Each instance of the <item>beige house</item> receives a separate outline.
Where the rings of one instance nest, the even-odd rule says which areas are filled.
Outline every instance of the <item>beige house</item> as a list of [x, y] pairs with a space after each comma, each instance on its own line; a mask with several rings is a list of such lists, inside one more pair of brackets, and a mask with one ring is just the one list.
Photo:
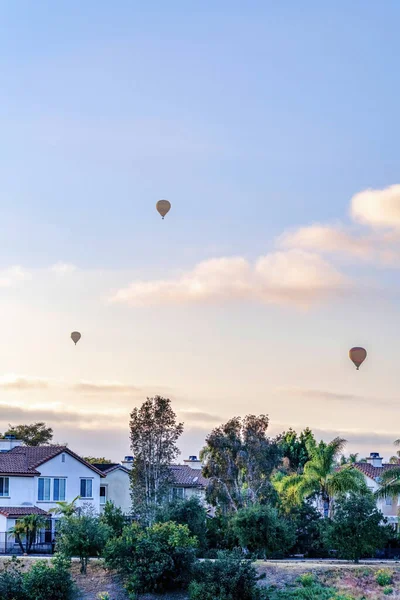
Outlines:
[[[370, 456], [365, 460], [368, 462], [360, 462], [355, 464], [355, 468], [362, 472], [365, 478], [366, 484], [371, 491], [375, 493], [380, 487], [380, 479], [383, 473], [395, 465], [388, 463], [383, 464], [383, 460], [378, 453], [370, 453]], [[393, 525], [397, 530], [398, 526], [398, 515], [400, 504], [400, 498], [395, 498], [387, 497], [387, 498], [377, 500], [377, 506], [387, 519], [389, 523]]]
[[97, 463], [93, 465], [102, 473], [104, 478], [101, 482], [100, 487], [100, 510], [102, 510], [107, 501], [111, 501], [115, 506], [120, 507], [124, 514], [129, 514], [131, 510], [130, 480], [129, 469], [119, 463], [104, 464]]

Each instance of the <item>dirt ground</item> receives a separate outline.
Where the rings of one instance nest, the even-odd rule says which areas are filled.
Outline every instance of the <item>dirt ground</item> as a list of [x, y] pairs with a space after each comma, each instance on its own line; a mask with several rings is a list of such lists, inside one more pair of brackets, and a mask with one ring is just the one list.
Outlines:
[[[300, 575], [312, 572], [321, 583], [337, 588], [342, 594], [347, 594], [356, 599], [382, 600], [389, 597], [395, 600], [400, 600], [400, 563], [388, 561], [366, 561], [357, 565], [336, 561], [257, 561], [256, 567], [260, 575], [265, 575], [260, 584], [280, 589], [295, 584]], [[73, 560], [72, 573], [80, 592], [79, 600], [96, 600], [99, 592], [108, 592], [111, 600], [127, 600], [127, 596], [124, 592], [120, 582], [116, 575], [105, 570], [99, 560], [92, 560], [89, 564], [87, 576], [82, 576], [79, 571], [79, 563]], [[376, 571], [382, 568], [389, 569], [393, 574], [392, 591], [389, 596], [377, 584], [375, 580]], [[187, 596], [181, 593], [163, 596], [143, 595], [140, 600], [187, 600]], [[23, 561], [26, 566], [38, 558], [32, 557], [24, 557]], [[5, 559], [1, 557], [0, 562], [0, 568]]]

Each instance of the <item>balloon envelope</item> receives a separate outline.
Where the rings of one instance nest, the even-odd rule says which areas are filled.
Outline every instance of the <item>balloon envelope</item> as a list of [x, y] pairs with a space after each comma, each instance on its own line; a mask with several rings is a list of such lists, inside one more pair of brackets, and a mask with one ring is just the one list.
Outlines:
[[75, 346], [80, 339], [81, 337], [81, 335], [80, 333], [75, 331], [71, 333], [71, 337], [75, 344]]
[[349, 352], [349, 356], [352, 361], [355, 365], [357, 369], [358, 370], [361, 365], [367, 357], [367, 353], [365, 349], [361, 347], [353, 347]]
[[165, 216], [169, 211], [171, 207], [171, 203], [167, 200], [159, 200], [156, 205], [156, 208], [159, 213], [162, 216], [163, 220]]

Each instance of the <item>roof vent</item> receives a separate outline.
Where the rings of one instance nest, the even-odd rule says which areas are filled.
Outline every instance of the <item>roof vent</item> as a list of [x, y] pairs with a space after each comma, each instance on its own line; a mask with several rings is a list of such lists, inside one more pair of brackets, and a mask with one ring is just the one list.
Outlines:
[[124, 459], [125, 462], [133, 462], [133, 456], [125, 456]]

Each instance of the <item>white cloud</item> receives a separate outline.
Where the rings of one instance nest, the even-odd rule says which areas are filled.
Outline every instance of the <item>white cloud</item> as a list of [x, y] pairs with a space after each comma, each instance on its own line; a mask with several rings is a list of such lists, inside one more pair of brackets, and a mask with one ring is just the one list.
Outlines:
[[49, 269], [53, 272], [58, 275], [63, 275], [71, 273], [75, 271], [76, 271], [77, 267], [74, 265], [69, 263], [59, 262], [55, 264]]
[[350, 281], [330, 264], [316, 254], [298, 250], [290, 250], [286, 252], [275, 252], [259, 258], [253, 266], [242, 257], [213, 259], [199, 263], [193, 270], [172, 279], [134, 282], [126, 288], [120, 289], [110, 300], [114, 302], [143, 306], [159, 304], [176, 304], [214, 302], [230, 300], [252, 300], [267, 304], [287, 304], [304, 307], [326, 298], [343, 294], [351, 287]]
[[0, 287], [6, 288], [7, 287], [12, 287], [25, 280], [31, 279], [31, 274], [20, 266], [13, 266], [6, 269], [0, 271]]
[[95, 393], [93, 394], [102, 393], [137, 394], [143, 395], [143, 391], [142, 389], [132, 385], [128, 385], [116, 382], [92, 382], [84, 381], [79, 383], [72, 386], [72, 389], [77, 392], [90, 393]]
[[11, 375], [0, 376], [0, 389], [9, 391], [16, 390], [22, 391], [35, 390], [42, 390], [48, 388], [49, 384], [48, 380], [44, 379], [10, 374]]
[[368, 189], [354, 195], [351, 201], [350, 213], [353, 219], [357, 222], [368, 225], [373, 227], [400, 228], [400, 183], [380, 190]]

